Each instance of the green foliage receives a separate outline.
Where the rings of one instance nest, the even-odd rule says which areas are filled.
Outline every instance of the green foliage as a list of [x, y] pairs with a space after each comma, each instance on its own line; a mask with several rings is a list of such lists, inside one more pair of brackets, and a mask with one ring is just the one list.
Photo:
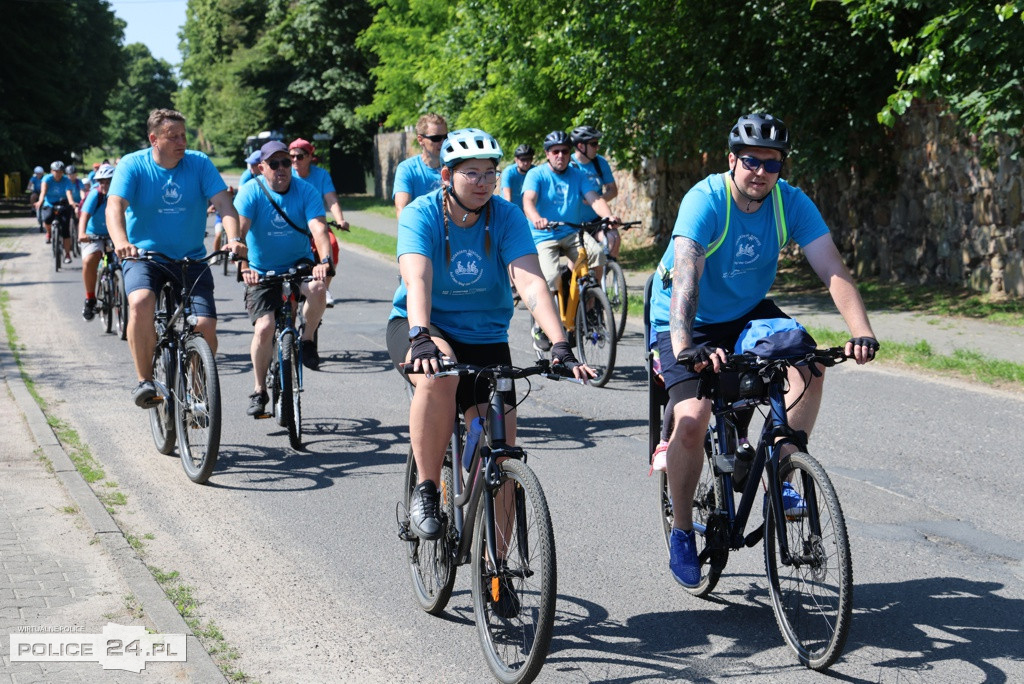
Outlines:
[[140, 42], [124, 46], [125, 74], [110, 95], [105, 112], [106, 122], [103, 128], [103, 149], [110, 156], [139, 149], [148, 145], [145, 123], [150, 111], [156, 108], [170, 107], [177, 85], [171, 65], [164, 60], [154, 58], [147, 47]]

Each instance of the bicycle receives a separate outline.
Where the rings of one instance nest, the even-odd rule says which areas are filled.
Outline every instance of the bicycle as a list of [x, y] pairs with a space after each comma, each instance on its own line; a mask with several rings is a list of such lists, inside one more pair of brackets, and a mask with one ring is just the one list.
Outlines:
[[275, 417], [279, 426], [287, 428], [290, 446], [296, 450], [302, 449], [301, 402], [303, 368], [300, 339], [305, 323], [302, 311], [303, 297], [300, 292], [301, 283], [311, 281], [312, 264], [304, 264], [289, 269], [288, 273], [278, 275], [269, 270], [260, 280], [261, 285], [282, 285], [281, 303], [275, 313], [275, 332], [272, 359], [265, 378], [265, 386], [269, 395], [272, 412], [254, 416], [259, 419]]
[[70, 238], [72, 231], [77, 236], [77, 232], [71, 230], [74, 215], [74, 211], [66, 198], [62, 198], [53, 206], [54, 210], [51, 226], [51, 243], [55, 264], [55, 272], [60, 272], [63, 262], [64, 253], [63, 248], [64, 240]]
[[99, 275], [97, 293], [97, 300], [100, 316], [105, 332], [112, 333], [116, 321], [118, 336], [124, 341], [127, 336], [127, 327], [128, 305], [121, 265], [114, 251], [113, 242], [109, 237], [101, 236], [96, 236], [92, 239], [103, 240], [103, 254], [99, 266]]
[[526, 369], [503, 366], [480, 366], [446, 363], [436, 376], [473, 375], [490, 386], [490, 399], [486, 420], [474, 419], [463, 449], [465, 429], [461, 417], [457, 417], [449, 446], [444, 458], [439, 486], [442, 534], [436, 541], [424, 541], [411, 531], [408, 512], [411, 496], [419, 478], [411, 449], [407, 461], [402, 499], [397, 508], [400, 540], [405, 541], [414, 594], [419, 606], [431, 615], [441, 614], [450, 598], [458, 565], [471, 564], [474, 616], [487, 664], [497, 679], [506, 684], [532, 681], [543, 666], [551, 640], [556, 597], [556, 559], [553, 528], [544, 493], [536, 474], [526, 465], [527, 453], [520, 447], [506, 445], [502, 392], [511, 390], [513, 380], [538, 375], [555, 380], [572, 377], [571, 371], [552, 366], [547, 359], [539, 359], [535, 365]]
[[[831, 481], [822, 466], [807, 453], [807, 434], [789, 427], [785, 399], [787, 368], [796, 365], [807, 365], [816, 373], [815, 363], [828, 368], [847, 359], [843, 348], [835, 347], [792, 358], [762, 359], [751, 354], [729, 355], [720, 375], [708, 370], [702, 372], [697, 397], [710, 397], [713, 408], [704, 446], [706, 462], [694, 495], [693, 518], [700, 561], [706, 568], [697, 587], [685, 589], [696, 597], [705, 597], [715, 588], [727, 563], [729, 552], [756, 545], [762, 538], [766, 572], [773, 609], [782, 636], [802, 664], [814, 670], [826, 670], [842, 654], [852, 618], [852, 563], [844, 516]], [[656, 377], [653, 354], [648, 353], [649, 419], [649, 455], [660, 440], [661, 413], [669, 396]], [[765, 405], [768, 413], [756, 450], [738, 443], [736, 412], [759, 409], [763, 416]], [[668, 545], [674, 519], [666, 472], [659, 473], [661, 523]], [[765, 522], [746, 535], [746, 526], [765, 474]], [[806, 502], [804, 511], [785, 514], [782, 501], [782, 483], [789, 482]], [[788, 443], [798, 450], [782, 457], [781, 450]], [[742, 492], [738, 505], [733, 492]], [[645, 323], [649, 326], [649, 311], [645, 311]]]
[[209, 262], [221, 255], [220, 250], [200, 259], [187, 258], [178, 260], [156, 251], [140, 250], [139, 255], [130, 259], [151, 261], [170, 274], [172, 265], [181, 268], [181, 290], [176, 294], [172, 282], [166, 282], [157, 294], [155, 322], [157, 337], [153, 361], [154, 382], [162, 401], [150, 411], [150, 425], [154, 442], [159, 452], [166, 455], [171, 453], [176, 442], [184, 471], [191, 481], [201, 484], [207, 481], [216, 464], [221, 432], [221, 403], [219, 381], [214, 355], [205, 339], [195, 330], [196, 316], [192, 309], [191, 288], [186, 284], [188, 266], [201, 263], [208, 268]]
[[[600, 241], [606, 257], [606, 263], [601, 285], [607, 296], [617, 323], [616, 334], [617, 340], [621, 338], [625, 330], [629, 304], [627, 283], [622, 269], [618, 262], [616, 257], [612, 256], [608, 247], [607, 240]], [[616, 228], [623, 231], [640, 224], [640, 220], [618, 224]]]
[[577, 230], [578, 256], [571, 269], [563, 264], [559, 266], [557, 282], [559, 313], [570, 343], [576, 347], [579, 361], [592, 367], [598, 374], [589, 383], [597, 387], [603, 387], [609, 380], [615, 364], [617, 339], [613, 310], [605, 293], [589, 269], [588, 257], [583, 238], [584, 231], [593, 232], [606, 224], [603, 218], [583, 224], [577, 224], [557, 221], [548, 223], [548, 229], [564, 226]]

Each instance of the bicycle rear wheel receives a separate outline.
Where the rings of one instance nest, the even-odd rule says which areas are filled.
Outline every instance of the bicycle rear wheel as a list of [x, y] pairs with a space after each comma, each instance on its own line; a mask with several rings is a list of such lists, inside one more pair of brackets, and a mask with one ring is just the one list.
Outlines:
[[500, 464], [503, 484], [493, 498], [495, 517], [495, 545], [501, 558], [495, 564], [487, 555], [487, 528], [484, 507], [479, 509], [472, 549], [472, 590], [475, 619], [482, 647], [489, 667], [498, 680], [507, 684], [532, 681], [542, 668], [550, 646], [555, 610], [557, 577], [554, 535], [546, 500], [536, 475], [521, 461], [507, 459]]
[[785, 528], [792, 564], [783, 564], [779, 540], [770, 505], [765, 526], [764, 550], [766, 570], [774, 612], [782, 635], [802, 663], [813, 670], [824, 670], [834, 663], [842, 652], [849, 632], [852, 612], [852, 564], [844, 516], [834, 489], [825, 471], [819, 463], [806, 453], [795, 453], [782, 458], [779, 471], [780, 483], [788, 481], [804, 499], [806, 514], [786, 517]]
[[280, 344], [282, 353], [281, 394], [280, 398], [282, 415], [288, 431], [290, 446], [297, 451], [302, 448], [301, 435], [301, 399], [299, 374], [300, 370], [299, 350], [293, 333], [285, 333], [281, 338]]
[[122, 341], [127, 339], [127, 327], [129, 311], [122, 270], [118, 267], [114, 272], [113, 277], [114, 289], [114, 299], [113, 308], [116, 318], [118, 335]]
[[607, 383], [614, 368], [616, 353], [616, 329], [611, 306], [604, 292], [599, 287], [588, 287], [583, 292], [576, 314], [576, 344], [579, 360], [587, 364], [597, 372], [597, 376], [590, 381], [593, 386], [602, 387]]
[[602, 287], [609, 301], [616, 323], [616, 339], [621, 339], [625, 329], [628, 312], [628, 297], [627, 286], [623, 272], [617, 261], [609, 257], [605, 267], [603, 278]]
[[109, 334], [113, 331], [114, 313], [113, 315], [114, 285], [108, 269], [104, 268], [100, 276], [100, 316], [104, 331]]
[[206, 482], [215, 467], [218, 454], [221, 429], [221, 415], [219, 381], [213, 355], [206, 341], [199, 335], [186, 340], [181, 371], [177, 380], [176, 412], [179, 454], [185, 471], [190, 480], [200, 484]]
[[[455, 552], [457, 548], [456, 532], [454, 528], [454, 492], [452, 463], [449, 449], [443, 464], [439, 486], [441, 515], [444, 532], [439, 539], [430, 541], [418, 538], [413, 532], [407, 532], [411, 537], [406, 543], [406, 553], [410, 568], [414, 596], [422, 609], [432, 615], [440, 614], [446, 606], [451, 596], [456, 574]], [[403, 492], [404, 518], [402, 522], [408, 531], [408, 514], [412, 493], [417, 484], [418, 472], [411, 448], [408, 457]]]
[[62, 264], [62, 232], [58, 219], [55, 219], [51, 225], [51, 242], [55, 264], [55, 272], [60, 272]]
[[175, 401], [172, 393], [174, 385], [174, 355], [172, 350], [166, 347], [158, 346], [154, 352], [153, 367], [153, 373], [154, 381], [163, 397], [162, 401], [149, 411], [151, 431], [156, 448], [162, 454], [169, 455], [173, 450], [176, 438], [175, 413]]

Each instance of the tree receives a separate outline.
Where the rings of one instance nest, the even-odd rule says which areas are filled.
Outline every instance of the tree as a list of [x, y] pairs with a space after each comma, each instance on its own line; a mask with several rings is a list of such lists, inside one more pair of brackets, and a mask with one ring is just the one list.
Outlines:
[[149, 112], [157, 108], [172, 107], [172, 97], [177, 88], [171, 65], [164, 60], [154, 58], [147, 47], [141, 43], [134, 43], [123, 47], [123, 57], [126, 72], [108, 99], [106, 111], [106, 123], [103, 128], [103, 148], [110, 154], [126, 153], [147, 146], [146, 123]]

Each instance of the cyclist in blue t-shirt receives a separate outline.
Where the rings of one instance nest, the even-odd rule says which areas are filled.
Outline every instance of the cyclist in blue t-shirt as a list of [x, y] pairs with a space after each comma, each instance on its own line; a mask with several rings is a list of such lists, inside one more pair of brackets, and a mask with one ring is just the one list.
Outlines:
[[83, 283], [85, 290], [85, 299], [82, 315], [85, 320], [92, 320], [95, 314], [96, 300], [96, 287], [98, 276], [97, 268], [101, 259], [104, 242], [103, 238], [110, 237], [106, 226], [105, 205], [114, 169], [111, 165], [100, 166], [93, 176], [94, 188], [90, 191], [81, 208], [78, 229], [78, 239], [82, 250]]
[[269, 400], [265, 385], [266, 372], [271, 362], [276, 313], [281, 303], [282, 285], [261, 285], [258, 279], [269, 271], [284, 273], [301, 262], [313, 263], [312, 239], [323, 256], [312, 270], [313, 281], [301, 284], [301, 291], [306, 297], [303, 310], [306, 324], [302, 332], [301, 353], [303, 365], [313, 370], [319, 369], [319, 357], [312, 341], [326, 306], [326, 280], [333, 272], [322, 194], [310, 184], [292, 174], [288, 148], [281, 141], [271, 141], [261, 147], [260, 175], [240, 188], [235, 204], [239, 214], [240, 227], [248, 248], [248, 259], [242, 262], [241, 273], [246, 286], [245, 303], [254, 331], [250, 350], [256, 387], [249, 398], [248, 416], [261, 417]]
[[[77, 213], [77, 204], [74, 200], [72, 185], [65, 173], [65, 164], [60, 161], [55, 161], [50, 164], [51, 173], [44, 176], [41, 182], [40, 196], [35, 204], [40, 213], [40, 218], [45, 228], [47, 245], [54, 239], [62, 239], [64, 254], [64, 263], [71, 263], [71, 224]], [[56, 218], [59, 229], [59, 236], [52, 237], [52, 224]], [[67, 206], [60, 207], [62, 200], [67, 201]]]
[[[468, 128], [451, 132], [440, 149], [443, 188], [413, 200], [403, 211], [399, 221], [397, 252], [401, 276], [387, 328], [387, 349], [397, 369], [407, 362], [427, 374], [408, 376], [416, 388], [410, 409], [410, 436], [419, 479], [410, 507], [411, 529], [423, 539], [436, 539], [440, 532], [437, 489], [443, 457], [452, 433], [456, 407], [464, 411], [466, 422], [485, 413], [489, 398], [485, 387], [474, 383], [474, 378], [434, 377], [441, 355], [474, 365], [512, 364], [507, 334], [513, 311], [510, 277], [530, 310], [554, 342], [552, 360], [573, 367], [577, 379], [593, 377], [593, 371], [577, 363], [567, 343], [538, 262], [528, 223], [519, 208], [493, 194], [501, 151], [493, 137], [478, 129]], [[505, 394], [508, 442], [515, 441], [515, 389]]]
[[66, 173], [72, 188], [72, 196], [76, 207], [80, 207], [85, 189], [85, 185], [81, 179], [77, 176], [77, 168], [73, 165], [68, 165], [66, 168]]
[[[598, 193], [607, 203], [617, 197], [618, 189], [609, 164], [603, 155], [598, 154], [602, 133], [588, 124], [575, 128], [570, 135], [574, 150], [570, 164], [582, 170], [593, 181], [598, 184]], [[596, 237], [606, 242], [611, 256], [617, 259], [620, 245], [618, 229], [610, 228], [598, 233]], [[597, 213], [588, 206], [583, 213], [584, 221], [590, 221], [597, 217]]]
[[[184, 116], [178, 111], [158, 108], [150, 113], [147, 124], [150, 147], [124, 156], [117, 165], [108, 195], [106, 212], [107, 226], [119, 258], [135, 257], [140, 249], [157, 251], [175, 259], [205, 257], [206, 209], [211, 200], [223, 220], [229, 243], [224, 247], [242, 258], [247, 250], [239, 234], [237, 215], [227, 187], [206, 154], [188, 150]], [[157, 293], [169, 279], [179, 287], [180, 270], [145, 261], [129, 260], [123, 265], [123, 272], [129, 305], [128, 338], [139, 383], [132, 396], [137, 406], [148, 409], [157, 406], [161, 400], [153, 381], [152, 362], [156, 339], [153, 323]], [[217, 349], [216, 322], [212, 274], [207, 264], [199, 264], [189, 270], [186, 284], [191, 288], [193, 308], [198, 318], [195, 328], [201, 333], [215, 354]]]
[[522, 144], [516, 148], [514, 155], [515, 163], [505, 168], [501, 175], [500, 191], [503, 198], [522, 209], [523, 205], [522, 193], [526, 174], [533, 168], [534, 152], [533, 148], [527, 144]]
[[[692, 528], [692, 501], [704, 460], [704, 441], [711, 410], [711, 400], [696, 398], [698, 373], [708, 365], [717, 371], [748, 321], [769, 318], [789, 318], [769, 299], [764, 298], [775, 280], [779, 251], [792, 237], [830, 292], [852, 335], [845, 349], [860, 365], [873, 359], [878, 346], [862, 300], [817, 208], [804, 193], [779, 178], [791, 142], [785, 124], [767, 113], [741, 116], [729, 134], [728, 173], [710, 176], [690, 189], [681, 202], [671, 242], [658, 268], [663, 280], [652, 288], [650, 317], [660, 355], [661, 371], [669, 396], [664, 422], [668, 433], [664, 451], [675, 520], [670, 539], [670, 569], [676, 581], [690, 588], [700, 584], [700, 570]], [[791, 427], [811, 433], [821, 399], [822, 380], [803, 369], [789, 370], [790, 396], [799, 398], [788, 413]], [[785, 512], [798, 515], [806, 506], [794, 488], [782, 486]]]
[[396, 210], [396, 217], [400, 217], [403, 208], [416, 198], [441, 187], [440, 158], [441, 145], [448, 133], [448, 128], [444, 118], [434, 113], [427, 113], [420, 117], [415, 127], [418, 143], [422, 150], [421, 154], [402, 161], [397, 167], [394, 180], [393, 197]]
[[39, 232], [43, 232], [43, 226], [40, 215], [40, 211], [36, 206], [40, 196], [41, 185], [44, 172], [43, 166], [36, 166], [33, 171], [33, 175], [29, 177], [25, 192], [30, 194], [30, 203], [33, 207], [33, 212], [37, 220]]

